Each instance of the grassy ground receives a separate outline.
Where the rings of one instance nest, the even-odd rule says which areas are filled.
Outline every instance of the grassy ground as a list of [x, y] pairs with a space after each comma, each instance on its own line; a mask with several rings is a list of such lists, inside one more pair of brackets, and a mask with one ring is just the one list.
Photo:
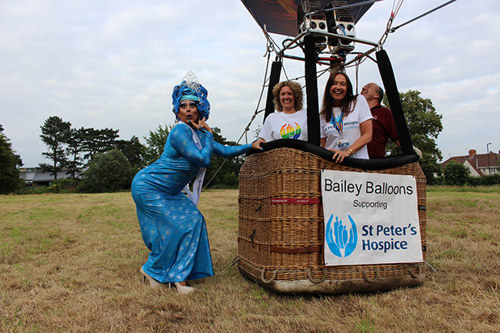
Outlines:
[[244, 332], [498, 332], [500, 325], [500, 232], [498, 226], [500, 211], [500, 187], [480, 189], [428, 188], [427, 260], [437, 271], [428, 270], [426, 281], [421, 287], [369, 294], [352, 294], [337, 296], [282, 296], [271, 293], [244, 279], [230, 262], [237, 256], [238, 190], [217, 190], [202, 193], [200, 208], [206, 216], [216, 276], [195, 283], [197, 291], [194, 295], [180, 296], [168, 289], [154, 291], [142, 284], [138, 270], [147, 257], [147, 250], [142, 241], [130, 193], [100, 194], [54, 194], [23, 196], [0, 196], [0, 332]]

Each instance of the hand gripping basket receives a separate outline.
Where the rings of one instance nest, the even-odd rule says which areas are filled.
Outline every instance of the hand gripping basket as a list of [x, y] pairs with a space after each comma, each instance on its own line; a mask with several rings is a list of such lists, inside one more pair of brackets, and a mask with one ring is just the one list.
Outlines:
[[[323, 212], [321, 202], [321, 169], [408, 175], [414, 175], [417, 181], [417, 192], [422, 249], [425, 261], [426, 237], [425, 231], [426, 221], [426, 179], [418, 162], [377, 170], [367, 170], [338, 164], [312, 153], [292, 148], [283, 147], [248, 156], [240, 171], [239, 194], [238, 267], [243, 275], [271, 290], [282, 293], [321, 293], [330, 294], [386, 290], [406, 286], [417, 286], [423, 282], [425, 275], [424, 263], [408, 263], [338, 266], [325, 266], [323, 252], [324, 227]], [[276, 203], [275, 198], [292, 198], [292, 203]], [[308, 204], [296, 204], [304, 201]]]

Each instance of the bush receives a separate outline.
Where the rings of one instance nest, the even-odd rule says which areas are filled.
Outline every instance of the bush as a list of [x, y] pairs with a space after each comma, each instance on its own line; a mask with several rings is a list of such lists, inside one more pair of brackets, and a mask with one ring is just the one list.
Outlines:
[[97, 154], [89, 164], [88, 168], [83, 174], [83, 178], [78, 187], [78, 191], [83, 192], [97, 193], [100, 192], [114, 192], [129, 189], [132, 180], [133, 172], [129, 162], [121, 151], [117, 149], [114, 149], [102, 154]]
[[79, 184], [79, 180], [77, 179], [59, 179], [55, 181], [49, 186], [49, 191], [53, 193], [72, 193], [77, 192], [77, 188]]
[[500, 174], [496, 174], [492, 175], [488, 175], [479, 177], [469, 177], [468, 182], [469, 185], [474, 186], [481, 186], [481, 185], [485, 186], [489, 186], [497, 184], [500, 184]]
[[37, 187], [26, 186], [16, 191], [15, 194], [22, 195], [41, 194], [50, 193], [50, 190], [48, 186], [35, 186]]
[[452, 161], [445, 166], [443, 173], [444, 181], [446, 185], [463, 185], [469, 181], [469, 170], [463, 165]]
[[11, 147], [10, 141], [4, 134], [2, 125], [0, 125], [0, 194], [8, 194], [14, 192], [22, 187], [23, 182], [19, 177], [19, 171], [16, 167], [23, 165], [19, 155], [15, 154]]
[[481, 186], [492, 186], [500, 183], [500, 174], [487, 175], [478, 177], [474, 177], [470, 176], [468, 170], [462, 170], [466, 169], [463, 165], [452, 162], [451, 161], [444, 170], [446, 170], [442, 177], [436, 178], [437, 181], [432, 184], [427, 185], [441, 185], [474, 186], [472, 187]]

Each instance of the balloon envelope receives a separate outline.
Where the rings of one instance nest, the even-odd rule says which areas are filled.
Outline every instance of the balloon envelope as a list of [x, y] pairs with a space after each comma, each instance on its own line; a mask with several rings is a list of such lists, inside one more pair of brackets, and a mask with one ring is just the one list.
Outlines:
[[[265, 29], [267, 32], [290, 36], [295, 36], [298, 34], [297, 23], [297, 8], [300, 0], [242, 0], [242, 2], [246, 7], [257, 22], [261, 28]], [[371, 3], [350, 8], [355, 24], [366, 13], [373, 3]], [[347, 0], [348, 5], [367, 1], [365, 0]], [[331, 0], [321, 0], [322, 8], [334, 1]]]

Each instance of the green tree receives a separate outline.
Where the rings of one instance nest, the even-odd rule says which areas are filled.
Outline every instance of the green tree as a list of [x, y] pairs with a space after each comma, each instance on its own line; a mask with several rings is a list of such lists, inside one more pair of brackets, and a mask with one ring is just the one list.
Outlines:
[[110, 129], [108, 128], [102, 129], [86, 128], [83, 134], [82, 151], [85, 152], [84, 158], [92, 160], [95, 154], [105, 152], [115, 148], [116, 146], [116, 140], [119, 136], [118, 134], [119, 130]]
[[107, 152], [94, 155], [94, 158], [88, 163], [88, 168], [83, 174], [83, 179], [79, 185], [78, 190], [82, 192], [98, 193], [99, 192], [114, 192], [126, 189], [130, 187], [133, 174], [132, 169], [129, 162], [123, 153], [119, 149], [114, 149]]
[[145, 147], [141, 144], [139, 140], [136, 136], [132, 136], [131, 140], [116, 140], [116, 147], [122, 152], [129, 162], [131, 166], [134, 171], [134, 174], [145, 166]]
[[445, 167], [443, 172], [443, 176], [445, 184], [450, 185], [464, 185], [468, 180], [470, 171], [462, 164], [457, 163], [451, 160]]
[[[438, 161], [442, 159], [442, 152], [437, 148], [436, 140], [443, 127], [441, 122], [442, 116], [437, 113], [430, 99], [422, 98], [419, 91], [414, 90], [410, 90], [404, 93], [400, 93], [400, 97], [408, 128], [412, 141], [413, 145], [421, 150], [423, 154], [423, 158], [419, 162], [426, 176], [429, 183], [433, 183], [434, 177], [434, 173], [440, 173], [440, 168]], [[397, 154], [401, 149], [391, 142], [388, 146], [388, 150], [392, 154]], [[383, 102], [388, 105], [386, 96]]]
[[163, 152], [166, 141], [170, 131], [174, 126], [170, 125], [163, 126], [159, 125], [157, 129], [149, 132], [149, 136], [143, 138], [146, 140], [146, 144], [144, 153], [145, 165], [148, 165], [158, 160]]
[[10, 140], [5, 136], [3, 127], [0, 124], [0, 194], [6, 194], [10, 193], [21, 187], [22, 183], [19, 177], [19, 173], [18, 166], [22, 166], [22, 162], [20, 156], [14, 153], [13, 149], [12, 151]]
[[70, 134], [67, 140], [67, 145], [66, 152], [69, 157], [67, 163], [67, 169], [68, 173], [72, 175], [72, 179], [75, 179], [77, 174], [80, 174], [83, 166], [83, 158], [81, 157], [81, 153], [83, 150], [83, 144], [85, 137], [86, 129], [82, 127], [79, 129], [70, 128]]
[[45, 120], [44, 124], [41, 127], [42, 133], [40, 136], [43, 142], [47, 145], [49, 150], [41, 153], [53, 162], [50, 164], [43, 163], [39, 165], [43, 171], [52, 173], [54, 180], [57, 180], [57, 173], [63, 170], [67, 165], [67, 158], [65, 154], [64, 147], [70, 136], [71, 122], [64, 122], [60, 117], [52, 116]]
[[[232, 158], [226, 158], [213, 154], [211, 160], [209, 168], [207, 170], [204, 183], [204, 186], [210, 188], [214, 187], [217, 188], [238, 188], [239, 180], [238, 178], [240, 169], [244, 161], [244, 157], [240, 156]], [[215, 141], [224, 145], [236, 145], [236, 142], [229, 141], [220, 134], [221, 130], [217, 127], [213, 127], [212, 130]]]

